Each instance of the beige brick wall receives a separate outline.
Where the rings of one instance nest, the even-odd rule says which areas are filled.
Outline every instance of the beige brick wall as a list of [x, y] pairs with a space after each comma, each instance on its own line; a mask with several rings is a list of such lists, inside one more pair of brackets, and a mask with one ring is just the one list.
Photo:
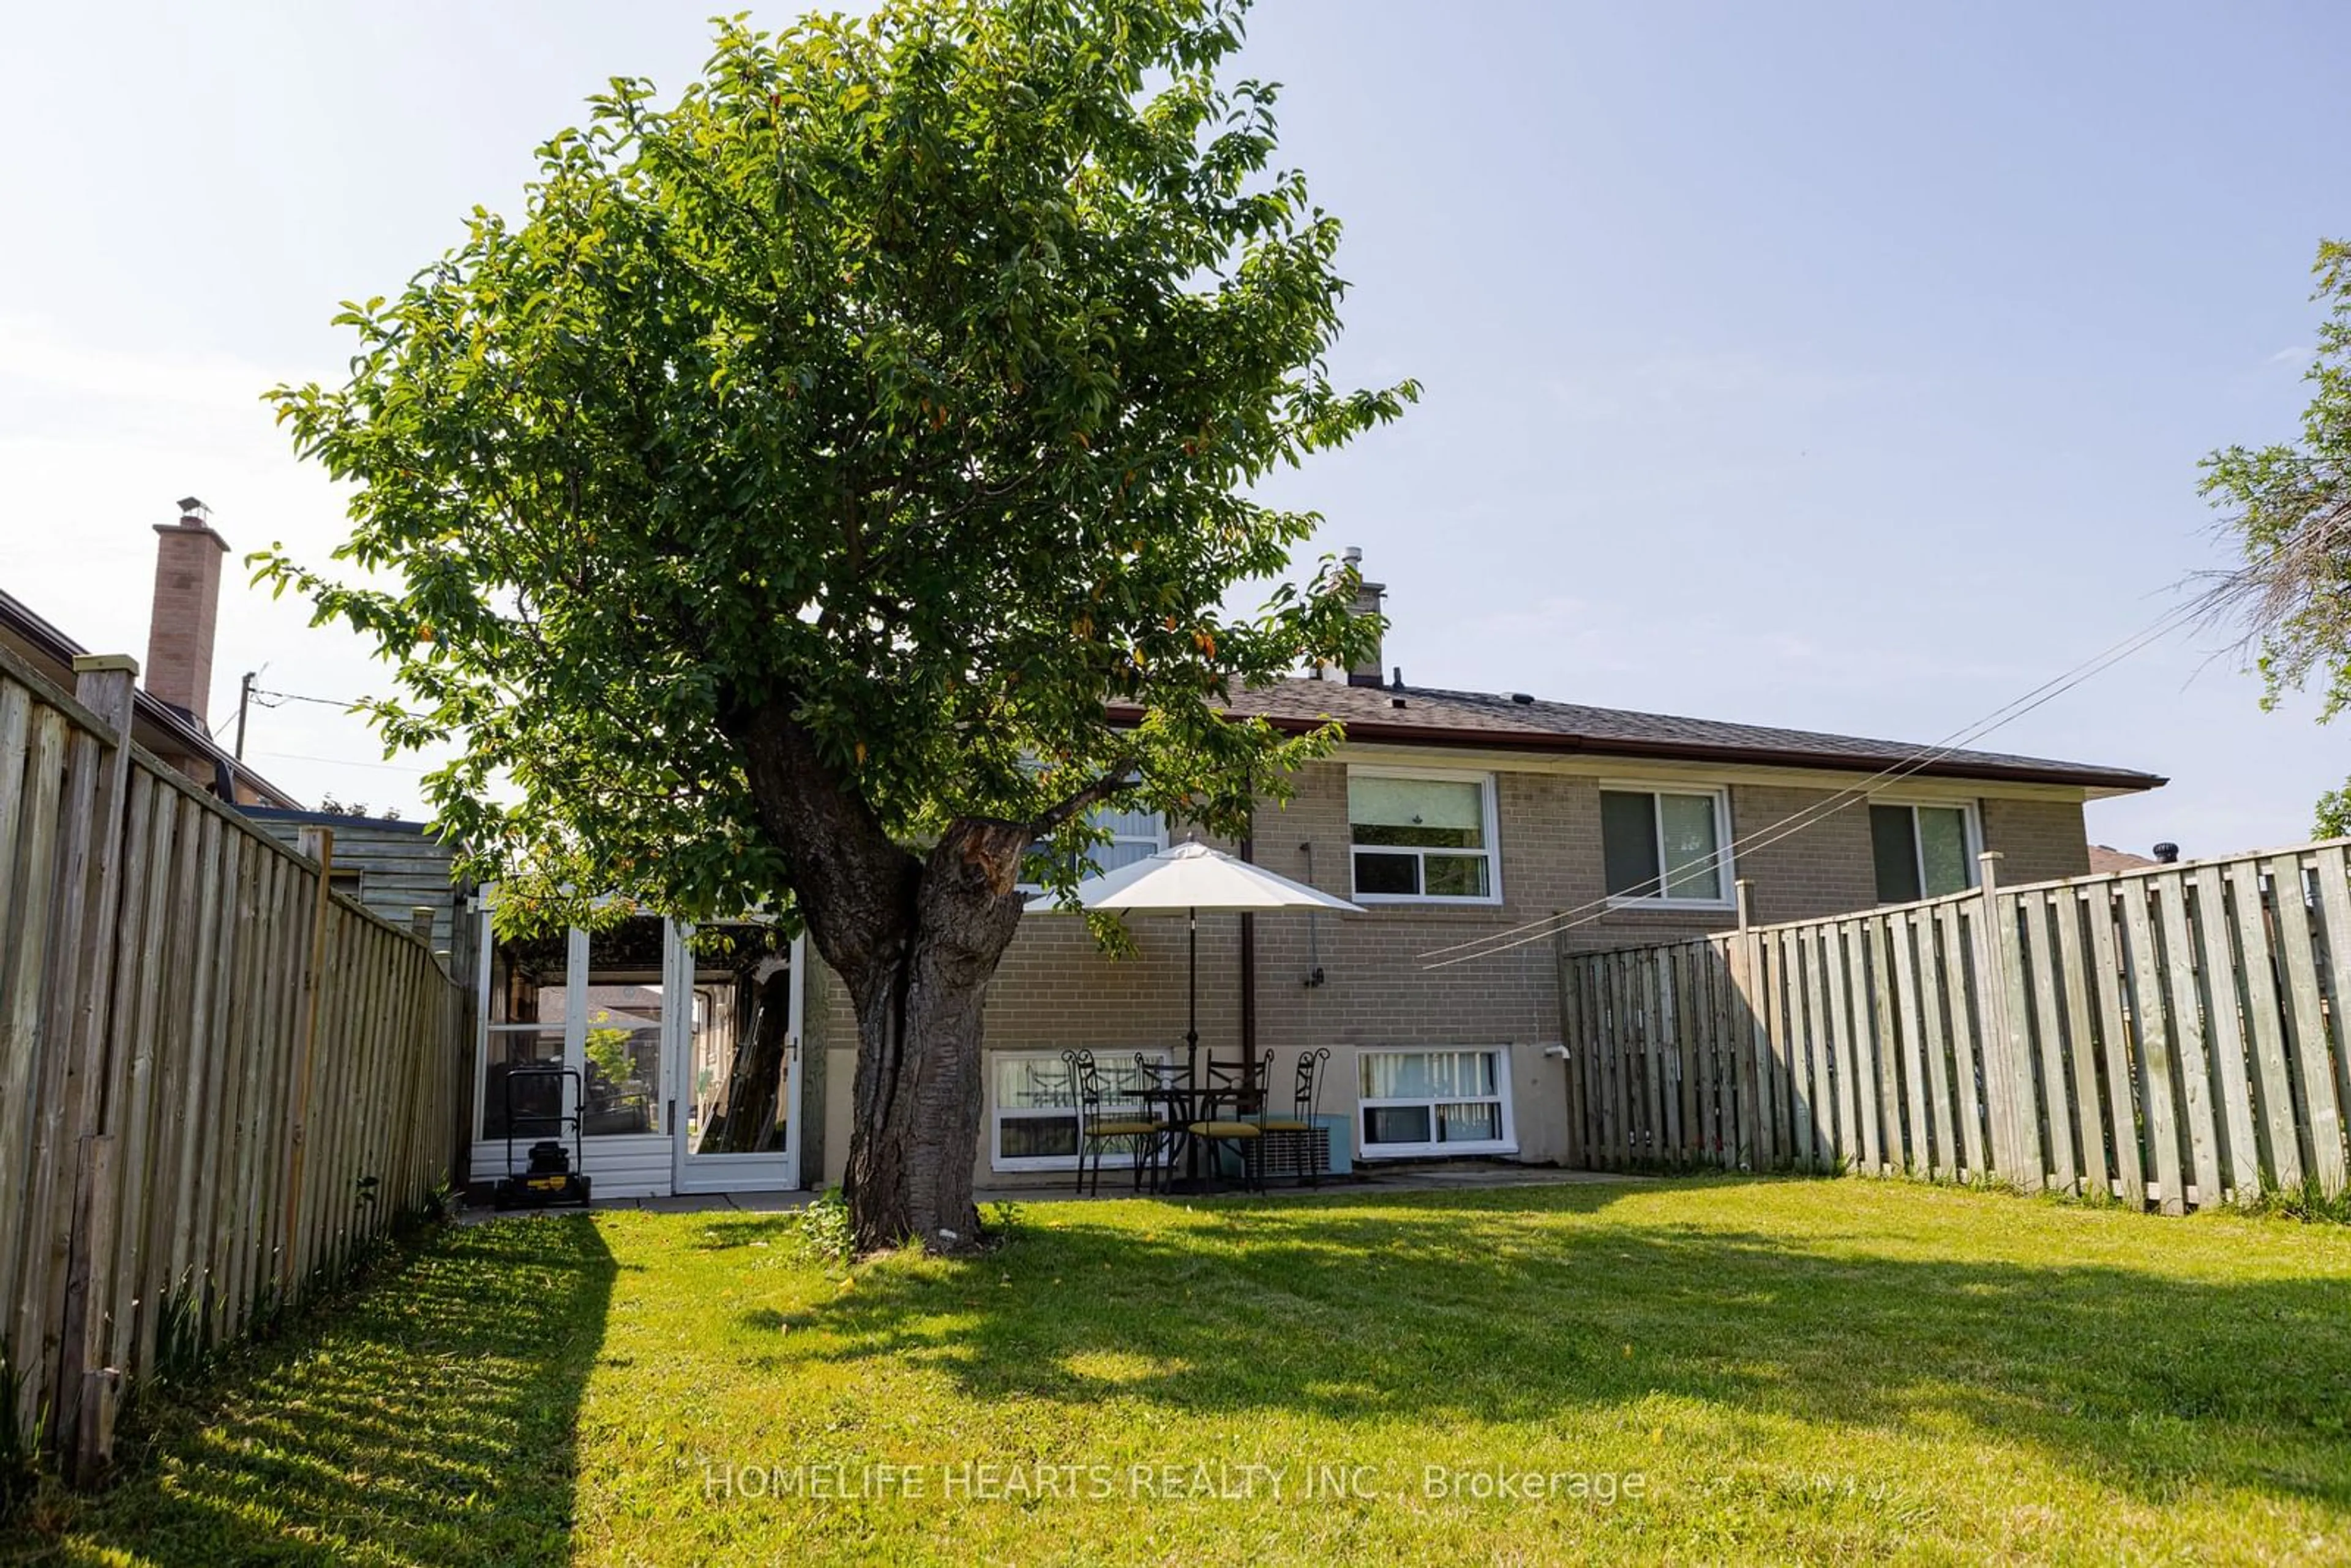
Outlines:
[[[1276, 1053], [1281, 1083], [1298, 1050], [1327, 1045], [1334, 1054], [1322, 1111], [1343, 1115], [1353, 1110], [1358, 1051], [1364, 1046], [1509, 1046], [1515, 1134], [1522, 1160], [1557, 1160], [1565, 1151], [1563, 1069], [1542, 1050], [1562, 1038], [1552, 942], [1543, 939], [1445, 967], [1431, 967], [1437, 948], [1604, 901], [1598, 778], [1553, 772], [1497, 772], [1502, 903], [1498, 906], [1380, 905], [1360, 917], [1282, 912], [1258, 916], [1258, 1048]], [[1185, 929], [1182, 916], [1137, 916], [1131, 923], [1141, 955], [1120, 961], [1102, 956], [1074, 916], [1028, 916], [991, 988], [986, 1023], [990, 1051], [1087, 1047], [1101, 1054], [1181, 1045], [1185, 1026]], [[1736, 874], [1751, 881], [1758, 921], [1798, 920], [1874, 904], [1876, 894], [1867, 812], [1853, 807], [1739, 857]], [[1253, 851], [1259, 864], [1345, 897], [1352, 892], [1344, 763], [1309, 768], [1291, 803], [1259, 810]], [[1996, 800], [1980, 803], [1986, 846], [2005, 852], [2004, 880], [2011, 883], [2086, 872], [2086, 846], [2078, 802]], [[809, 1167], [837, 1182], [846, 1159], [855, 1032], [843, 986], [820, 971], [807, 1011], [810, 1048], [826, 1051], [823, 1131]], [[1239, 1044], [1238, 915], [1201, 915], [1199, 1029], [1205, 1050], [1233, 1059]], [[1573, 946], [1598, 949], [1673, 938], [1734, 925], [1730, 910], [1598, 910], [1565, 936]], [[1732, 781], [1729, 788], [1734, 838], [1748, 839], [1834, 795], [1834, 789]], [[984, 1147], [977, 1174], [985, 1185], [1018, 1185], [1023, 1178], [990, 1171]], [[1319, 962], [1322, 984], [1306, 983]]]
[[2001, 851], [2003, 856], [1997, 882], [2003, 886], [2088, 874], [2088, 844], [2082, 808], [2075, 803], [1993, 799], [1979, 802], [1985, 849]]

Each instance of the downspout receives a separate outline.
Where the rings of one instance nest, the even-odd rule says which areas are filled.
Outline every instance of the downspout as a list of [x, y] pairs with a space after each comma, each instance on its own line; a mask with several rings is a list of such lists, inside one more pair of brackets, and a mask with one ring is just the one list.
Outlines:
[[[1257, 1042], [1256, 971], [1257, 946], [1255, 915], [1244, 912], [1239, 917], [1239, 978], [1240, 1006], [1239, 1023], [1242, 1061], [1245, 1077], [1255, 1061]], [[1238, 845], [1239, 859], [1253, 864], [1253, 835], [1244, 835]]]

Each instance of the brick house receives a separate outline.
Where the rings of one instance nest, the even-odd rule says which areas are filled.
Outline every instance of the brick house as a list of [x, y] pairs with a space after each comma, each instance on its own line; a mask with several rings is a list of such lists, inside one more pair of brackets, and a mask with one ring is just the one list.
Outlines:
[[[1983, 752], [1944, 753], [1844, 810], [1820, 809], [1917, 753], [1912, 745], [1403, 685], [1374, 658], [1353, 673], [1290, 680], [1232, 705], [1297, 730], [1338, 718], [1348, 738], [1336, 758], [1304, 769], [1290, 804], [1258, 812], [1247, 854], [1270, 870], [1359, 903], [1364, 915], [1202, 916], [1200, 1011], [1204, 1051], [1271, 1052], [1280, 1085], [1302, 1048], [1332, 1051], [1320, 1110], [1342, 1124], [1354, 1159], [1471, 1155], [1546, 1163], [1565, 1154], [1565, 1068], [1544, 1050], [1561, 1040], [1554, 941], [1549, 937], [1437, 968], [1436, 950], [1576, 911], [1560, 942], [1601, 948], [1712, 931], [1737, 924], [1734, 882], [1748, 882], [1755, 920], [1793, 920], [1947, 893], [1974, 884], [1979, 852], [1999, 851], [2008, 884], [2087, 873], [2085, 802], [2161, 786], [2148, 772]], [[1132, 920], [1141, 955], [1119, 961], [1099, 953], [1079, 921], [1030, 915], [993, 982], [986, 1023], [991, 1066], [978, 1176], [987, 1186], [1063, 1181], [1072, 1161], [1026, 1123], [1053, 1118], [1040, 1099], [1062, 1050], [1166, 1051], [1185, 1031], [1183, 922]], [[856, 1032], [842, 986], [820, 967], [810, 977], [806, 1040], [811, 1102], [825, 1113], [806, 1139], [812, 1169], [834, 1182], [845, 1164]], [[1108, 863], [1145, 852], [1166, 836], [1155, 819], [1121, 821]], [[1806, 825], [1775, 839], [1771, 830], [1809, 810]], [[1364, 609], [1377, 608], [1382, 588], [1367, 584]]]
[[[1301, 731], [1335, 717], [1348, 737], [1336, 757], [1306, 768], [1287, 808], [1261, 807], [1242, 852], [1271, 870], [1360, 904], [1364, 915], [1202, 915], [1200, 1027], [1205, 1053], [1270, 1053], [1282, 1085], [1301, 1049], [1332, 1051], [1321, 1111], [1340, 1161], [1470, 1155], [1545, 1163], [1565, 1154], [1565, 1094], [1554, 940], [1548, 936], [1437, 968], [1437, 949], [1574, 911], [1562, 943], [1608, 947], [1736, 925], [1736, 883], [1747, 883], [1754, 919], [1784, 921], [1947, 893], [1972, 884], [1980, 851], [1999, 851], [2010, 884], [2080, 874], [2089, 869], [2084, 803], [2163, 784], [2148, 772], [1982, 752], [1919, 757], [1912, 745], [1403, 685], [1373, 660], [1246, 695], [1233, 708]], [[711, 956], [651, 916], [508, 951], [484, 936], [485, 1010], [474, 1179], [495, 1176], [506, 1154], [492, 1086], [523, 1060], [584, 1061], [560, 1023], [594, 986], [653, 985], [671, 999], [589, 1092], [645, 1111], [623, 1133], [588, 1139], [588, 1165], [604, 1196], [837, 1183], [846, 1162], [857, 1037], [845, 987], [806, 950], [739, 926], [732, 952]], [[1110, 958], [1075, 918], [1028, 915], [989, 991], [986, 1105], [977, 1177], [987, 1187], [1066, 1183], [1074, 1166], [1075, 1121], [1060, 1084], [1061, 1051], [1081, 1046], [1108, 1061], [1175, 1054], [1186, 1028], [1185, 927], [1181, 919], [1131, 919], [1138, 955]], [[1106, 870], [1164, 847], [1170, 833], [1155, 816], [1105, 819], [1115, 841], [1096, 860]], [[1821, 809], [1907, 763], [1917, 765], [1842, 810]], [[1368, 584], [1361, 609], [1378, 609], [1382, 589]]]

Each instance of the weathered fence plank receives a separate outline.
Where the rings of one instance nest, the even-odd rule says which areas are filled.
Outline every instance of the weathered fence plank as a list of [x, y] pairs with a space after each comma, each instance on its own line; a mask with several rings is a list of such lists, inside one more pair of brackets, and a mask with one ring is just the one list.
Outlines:
[[[131, 660], [83, 659], [69, 695], [0, 648], [0, 1339], [20, 1382], [18, 1439], [44, 1432], [68, 1480], [89, 1482], [107, 1469], [120, 1395], [180, 1355], [249, 1328], [257, 1307], [288, 1304], [427, 1197], [446, 1169], [467, 1010], [429, 945], [333, 896], [323, 875], [130, 740]], [[294, 1093], [301, 1024], [328, 1068], [308, 1097]], [[312, 934], [331, 925], [338, 973], [329, 978], [303, 962]], [[296, 1131], [320, 1185], [308, 1203], [290, 1178]]]
[[2260, 862], [2245, 862], [2224, 866], [2241, 956], [2239, 971], [2253, 1046], [2257, 1108], [2261, 1124], [2269, 1138], [2273, 1173], [2282, 1186], [2300, 1187], [2307, 1169], [2300, 1117], [2292, 1092]]
[[2062, 885], [2052, 893], [2049, 915], [2053, 926], [2056, 962], [2060, 967], [2067, 1060], [2074, 1092], [2075, 1146], [2084, 1190], [2105, 1197], [2112, 1193], [2092, 1021], [2091, 986], [2082, 938], [2083, 915], [2078, 889]]
[[2172, 1035], [2181, 1121], [2186, 1134], [2189, 1166], [2188, 1177], [2197, 1187], [2199, 1207], [2216, 1205], [2220, 1199], [2218, 1122], [2211, 1103], [2211, 1082], [2205, 1024], [2196, 974], [2194, 944], [2187, 916], [2187, 883], [2183, 873], [2173, 872], [2145, 879], [2160, 905], [2161, 944], [2165, 951], [2172, 1012]]
[[2322, 1013], [2300, 853], [2278, 855], [2269, 862], [2272, 900], [2290, 1002], [2290, 1059], [2313, 1149], [2312, 1171], [2323, 1192], [2330, 1197], [2344, 1190], [2346, 1160], [2326, 1028]]
[[1927, 1176], [1936, 1173], [1937, 1164], [1928, 1098], [1932, 1066], [1928, 1056], [1928, 1035], [1924, 1020], [1929, 1010], [1919, 992], [1917, 958], [1909, 911], [1897, 911], [1887, 916], [1888, 942], [1893, 960], [1893, 988], [1900, 1037], [1899, 1060], [1887, 1063], [1886, 1086], [1899, 1089], [1906, 1132], [1904, 1168], [1913, 1175]]
[[2030, 1020], [2037, 1043], [2038, 1094], [2041, 1113], [2031, 1119], [2044, 1125], [2052, 1183], [2064, 1191], [2079, 1191], [2065, 1045], [2060, 1016], [2062, 978], [2058, 972], [2048, 897], [2036, 892], [2019, 900], [2024, 918], [2024, 946], [2031, 968], [2024, 980], [2031, 994]]

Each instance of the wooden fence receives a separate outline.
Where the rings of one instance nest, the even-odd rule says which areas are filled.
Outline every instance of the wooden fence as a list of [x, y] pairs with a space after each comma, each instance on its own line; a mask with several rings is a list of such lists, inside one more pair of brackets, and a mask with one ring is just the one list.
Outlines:
[[1747, 929], [1669, 945], [1560, 956], [1573, 1162], [1598, 1169], [1691, 1164], [1734, 1169], [1839, 1169], [2097, 1193], [2174, 1213], [2311, 1184], [2331, 1197], [2346, 1185], [2345, 1108], [2350, 1106], [2351, 840], [2284, 851], [2002, 889], [1990, 853], [1976, 892], [1844, 916]]
[[277, 843], [129, 740], [134, 664], [124, 658], [81, 659], [71, 697], [0, 648], [0, 1340], [19, 1442], [41, 1432], [70, 1480], [93, 1479], [108, 1464], [115, 1413], [125, 1387], [250, 1327], [340, 1271], [400, 1213], [423, 1202], [448, 1171], [457, 1071], [469, 1039], [467, 1000], [426, 943], [330, 894], [331, 834], [318, 829], [297, 853]]

